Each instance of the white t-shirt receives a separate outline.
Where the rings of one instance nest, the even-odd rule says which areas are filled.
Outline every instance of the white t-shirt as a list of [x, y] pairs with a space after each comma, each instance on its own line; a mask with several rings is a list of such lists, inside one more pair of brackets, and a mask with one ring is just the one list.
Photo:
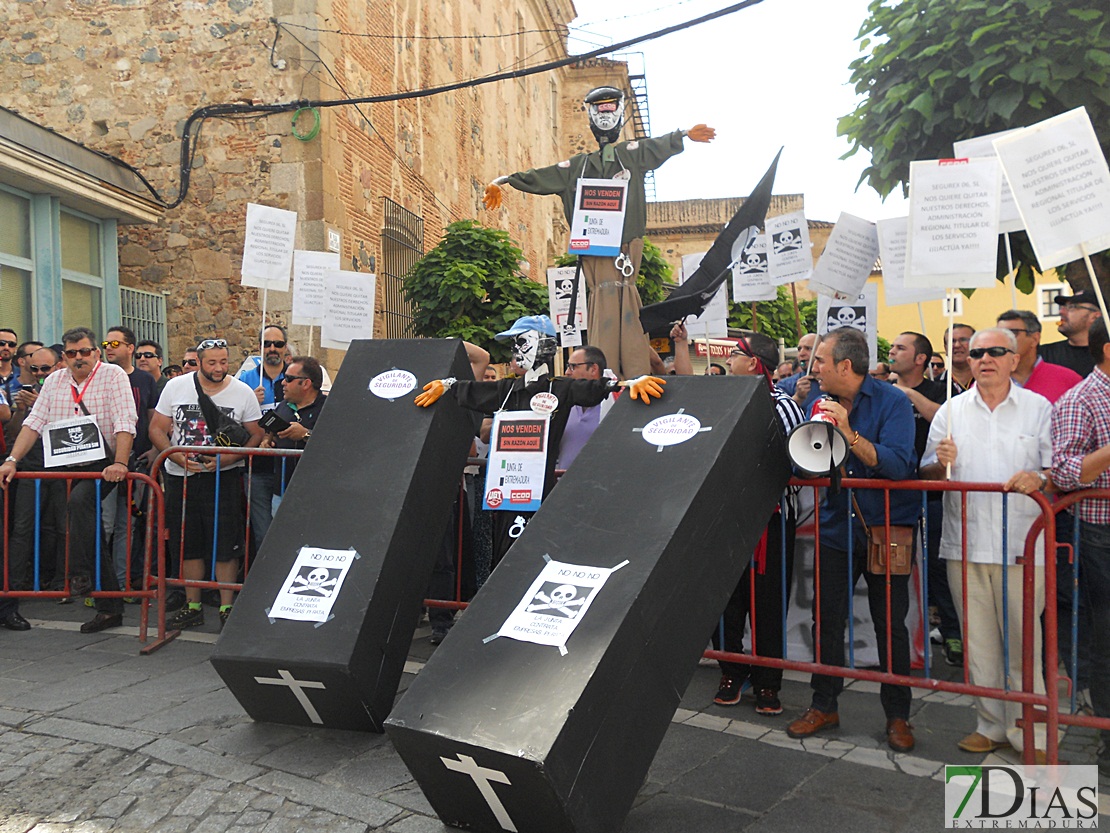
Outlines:
[[[209, 432], [200, 407], [194, 380], [195, 372], [182, 375], [169, 380], [165, 386], [155, 410], [173, 421], [171, 446], [213, 446], [214, 442]], [[246, 384], [228, 376], [229, 385], [210, 398], [226, 416], [242, 423], [260, 420], [261, 412], [254, 391]], [[178, 476], [186, 474], [185, 470], [171, 459], [166, 459], [165, 468], [168, 473]], [[245, 465], [244, 461], [240, 460], [229, 465], [220, 464], [222, 469]]]

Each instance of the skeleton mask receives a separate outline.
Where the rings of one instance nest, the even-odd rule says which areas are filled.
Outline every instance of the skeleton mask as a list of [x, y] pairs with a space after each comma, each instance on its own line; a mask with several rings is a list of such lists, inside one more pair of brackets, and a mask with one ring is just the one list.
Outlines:
[[585, 100], [590, 122], [591, 130], [600, 145], [616, 142], [623, 122], [624, 108], [624, 94], [618, 89], [609, 86], [596, 88], [588, 93]]
[[549, 364], [553, 358], [557, 347], [554, 339], [536, 330], [530, 330], [514, 337], [512, 352], [513, 359], [520, 368], [527, 371], [545, 364]]

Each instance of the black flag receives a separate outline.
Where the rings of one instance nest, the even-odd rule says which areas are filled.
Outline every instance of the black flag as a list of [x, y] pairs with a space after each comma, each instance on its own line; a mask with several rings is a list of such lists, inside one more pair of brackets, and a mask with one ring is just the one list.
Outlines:
[[645, 307], [640, 311], [640, 319], [643, 329], [652, 337], [663, 337], [669, 334], [673, 322], [684, 319], [687, 315], [700, 315], [728, 275], [734, 242], [750, 228], [758, 229], [763, 226], [772, 195], [772, 189], [781, 149], [758, 184], [716, 239], [694, 274], [665, 300]]

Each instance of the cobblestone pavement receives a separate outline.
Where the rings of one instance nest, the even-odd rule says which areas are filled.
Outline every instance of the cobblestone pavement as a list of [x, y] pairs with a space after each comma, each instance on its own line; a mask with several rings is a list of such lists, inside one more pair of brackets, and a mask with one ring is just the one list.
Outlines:
[[[187, 634], [151, 656], [140, 656], [134, 625], [87, 637], [76, 629], [92, 613], [82, 607], [32, 601], [21, 607], [35, 627], [24, 634], [0, 630], [0, 833], [72, 831], [149, 831], [153, 833], [284, 833], [290, 831], [425, 833], [444, 830], [384, 735], [254, 723], [247, 717], [207, 662], [216, 638], [214, 625]], [[918, 747], [912, 755], [893, 754], [886, 747], [875, 685], [854, 682], [842, 696], [841, 730], [805, 743], [786, 737], [785, 723], [808, 704], [808, 686], [801, 676], [789, 676], [781, 694], [787, 713], [780, 718], [758, 718], [747, 699], [731, 709], [711, 705], [718, 673], [711, 667], [699, 667], [625, 826], [624, 833], [819, 830], [838, 828], [860, 831], [934, 831], [942, 828], [942, 764], [979, 762], [955, 750], [955, 742], [974, 726], [969, 699], [942, 693], [914, 694]], [[1071, 730], [1062, 742], [1062, 757], [1073, 763], [1094, 762], [1093, 733]], [[415, 674], [431, 651], [426, 627], [417, 630], [408, 669]], [[127, 607], [129, 625], [137, 620], [136, 608]], [[1103, 797], [1100, 810], [1110, 813], [1110, 803]]]

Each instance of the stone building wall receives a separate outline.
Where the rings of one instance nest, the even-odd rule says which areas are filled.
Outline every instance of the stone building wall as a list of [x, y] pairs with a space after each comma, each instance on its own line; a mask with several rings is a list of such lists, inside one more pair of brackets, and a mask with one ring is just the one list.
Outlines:
[[[387, 4], [358, 0], [41, 0], [0, 6], [0, 74], [4, 105], [43, 125], [134, 165], [168, 201], [178, 196], [180, 137], [185, 120], [197, 107], [228, 102], [259, 103], [380, 95], [450, 83], [564, 56], [563, 41], [550, 32], [575, 15], [569, 0], [532, 0], [504, 9], [474, 0], [396, 0]], [[167, 294], [171, 357], [177, 359], [186, 345], [212, 333], [228, 337], [244, 356], [256, 342], [261, 315], [258, 291], [238, 286], [246, 203], [258, 202], [299, 212], [298, 248], [325, 249], [328, 228], [341, 232], [344, 269], [360, 251], [379, 255], [385, 196], [425, 219], [425, 251], [435, 245], [446, 223], [468, 217], [509, 229], [540, 280], [556, 233], [544, 199], [518, 199], [494, 217], [479, 206], [483, 185], [498, 174], [561, 158], [555, 127], [563, 74], [555, 72], [411, 100], [322, 109], [320, 136], [306, 143], [293, 138], [290, 114], [204, 122], [193, 166], [187, 199], [156, 226], [121, 227], [119, 280], [125, 285]], [[268, 320], [288, 321], [291, 296], [270, 292]], [[308, 348], [306, 328], [292, 329], [300, 349]], [[342, 354], [327, 354], [326, 363], [335, 370]], [[288, 25], [277, 38], [271, 16]]]

